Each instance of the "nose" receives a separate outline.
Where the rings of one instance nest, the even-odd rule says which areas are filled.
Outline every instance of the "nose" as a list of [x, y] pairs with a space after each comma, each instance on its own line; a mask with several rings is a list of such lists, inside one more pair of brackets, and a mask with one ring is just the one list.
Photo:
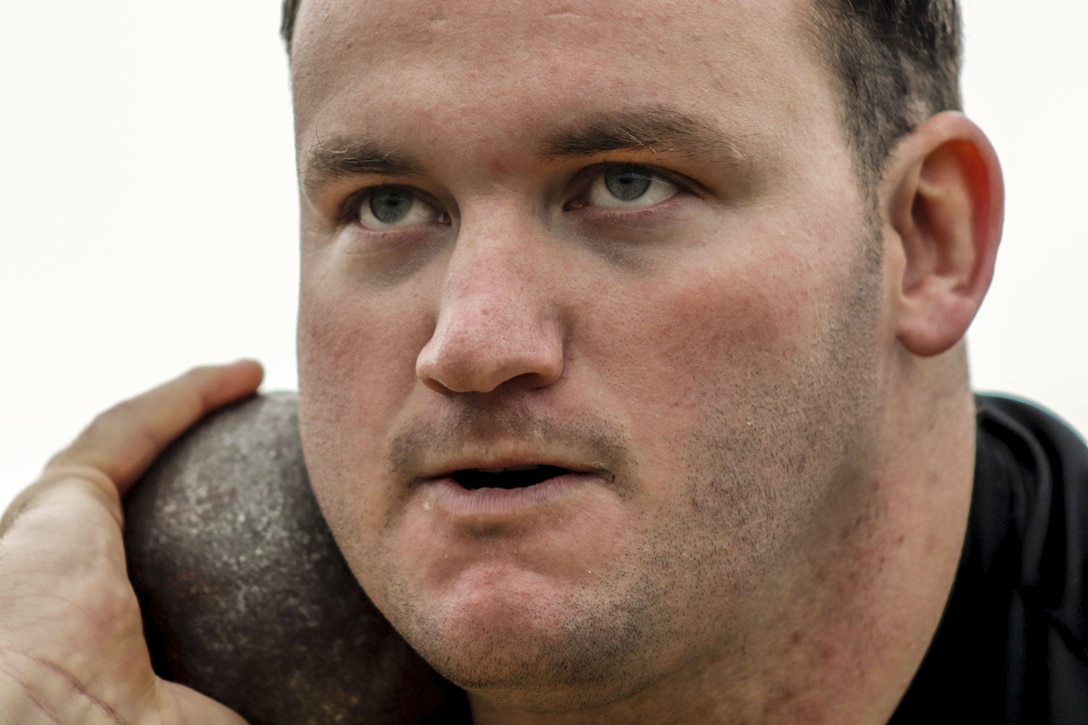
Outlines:
[[554, 284], [549, 284], [549, 273], [521, 246], [489, 240], [476, 243], [456, 243], [448, 263], [434, 332], [417, 357], [416, 372], [421, 381], [433, 390], [443, 393], [489, 393], [507, 384], [516, 384], [531, 389], [547, 387], [562, 377], [565, 352]]

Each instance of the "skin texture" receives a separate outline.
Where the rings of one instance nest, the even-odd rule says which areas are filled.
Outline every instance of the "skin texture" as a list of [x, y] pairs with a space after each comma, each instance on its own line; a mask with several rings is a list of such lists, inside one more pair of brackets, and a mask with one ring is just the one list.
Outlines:
[[[590, 10], [553, 3], [342, 3], [314, 0], [300, 9], [293, 63], [303, 225], [299, 343], [302, 437], [315, 492], [345, 557], [370, 597], [408, 641], [445, 676], [469, 690], [478, 719], [604, 721], [674, 716], [768, 722], [886, 719], [921, 658], [947, 594], [966, 516], [973, 432], [959, 340], [988, 283], [1000, 220], [1000, 182], [988, 143], [961, 115], [939, 116], [899, 146], [871, 209], [855, 179], [824, 61], [805, 42], [803, 4], [725, 1], [682, 13], [670, 3], [595, 3]], [[459, 498], [438, 480], [452, 470], [549, 463], [578, 471], [561, 493], [508, 506], [491, 494]], [[623, 209], [602, 183], [603, 164], [641, 164], [660, 171], [658, 186]], [[376, 222], [366, 194], [392, 185], [408, 192], [412, 213], [391, 229]], [[631, 120], [648, 118], [694, 133], [634, 128]]]
[[[1001, 226], [1002, 188], [996, 157], [982, 133], [961, 114], [938, 113], [899, 141], [871, 195], [857, 187], [824, 60], [803, 41], [807, 10], [798, 2], [594, 3], [590, 10], [549, 2], [308, 2], [299, 16], [293, 65], [302, 194], [301, 434], [315, 494], [352, 571], [377, 607], [424, 658], [468, 692], [475, 722], [879, 722], [887, 720], [918, 666], [947, 598], [964, 533], [973, 462], [973, 413], [960, 341], [989, 284]], [[251, 362], [193, 372], [105, 413], [54, 460], [0, 522], [0, 719], [16, 722], [239, 722], [229, 709], [154, 676], [124, 564], [119, 497], [173, 438], [213, 409], [253, 393], [261, 371]], [[572, 471], [558, 481], [518, 492], [464, 491], [448, 473], [542, 463]], [[382, 226], [371, 210], [387, 220], [396, 200], [412, 200], [403, 223]], [[624, 181], [648, 184], [618, 206]]]

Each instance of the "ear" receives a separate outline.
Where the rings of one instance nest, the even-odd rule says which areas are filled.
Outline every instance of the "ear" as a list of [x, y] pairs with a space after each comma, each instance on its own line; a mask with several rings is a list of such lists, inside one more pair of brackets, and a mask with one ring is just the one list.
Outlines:
[[1002, 227], [1004, 194], [999, 162], [989, 141], [976, 125], [959, 112], [945, 112], [932, 117], [899, 142], [888, 161], [882, 186], [881, 210], [885, 223], [886, 258], [899, 260], [899, 264], [889, 264], [892, 303], [897, 337], [908, 350], [919, 356], [939, 355], [962, 339], [991, 282]]

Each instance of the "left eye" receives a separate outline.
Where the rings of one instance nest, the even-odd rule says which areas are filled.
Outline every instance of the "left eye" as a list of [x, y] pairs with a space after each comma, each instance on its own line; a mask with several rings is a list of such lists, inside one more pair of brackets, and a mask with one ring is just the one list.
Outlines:
[[358, 221], [364, 228], [375, 231], [384, 231], [418, 225], [443, 222], [444, 214], [422, 199], [411, 188], [388, 186], [369, 190], [358, 201]]
[[647, 167], [630, 164], [619, 164], [605, 167], [591, 182], [577, 205], [614, 209], [636, 209], [652, 206], [670, 198], [680, 191], [679, 187]]

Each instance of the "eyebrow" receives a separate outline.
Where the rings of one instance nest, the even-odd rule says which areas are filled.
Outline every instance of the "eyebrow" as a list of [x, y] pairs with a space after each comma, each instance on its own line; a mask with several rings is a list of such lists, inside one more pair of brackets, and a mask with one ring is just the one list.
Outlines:
[[[706, 119], [668, 107], [654, 107], [602, 113], [582, 119], [578, 123], [547, 138], [539, 148], [538, 155], [547, 160], [587, 157], [619, 150], [646, 150], [656, 153], [669, 153], [714, 159], [737, 165], [744, 163], [746, 158], [734, 139]], [[301, 177], [306, 191], [311, 192], [330, 182], [359, 175], [418, 176], [425, 174], [425, 166], [413, 157], [365, 140], [335, 138], [320, 142], [309, 151], [303, 164]]]
[[541, 153], [544, 158], [554, 159], [590, 156], [620, 150], [646, 150], [656, 153], [679, 153], [685, 155], [719, 158], [739, 163], [747, 158], [734, 139], [704, 118], [664, 106], [653, 107], [601, 114], [582, 120], [576, 125], [553, 136], [544, 143]]
[[322, 142], [310, 149], [302, 168], [302, 179], [307, 190], [312, 190], [332, 181], [359, 175], [417, 176], [423, 174], [424, 166], [410, 156], [382, 148], [371, 142], [340, 138]]

